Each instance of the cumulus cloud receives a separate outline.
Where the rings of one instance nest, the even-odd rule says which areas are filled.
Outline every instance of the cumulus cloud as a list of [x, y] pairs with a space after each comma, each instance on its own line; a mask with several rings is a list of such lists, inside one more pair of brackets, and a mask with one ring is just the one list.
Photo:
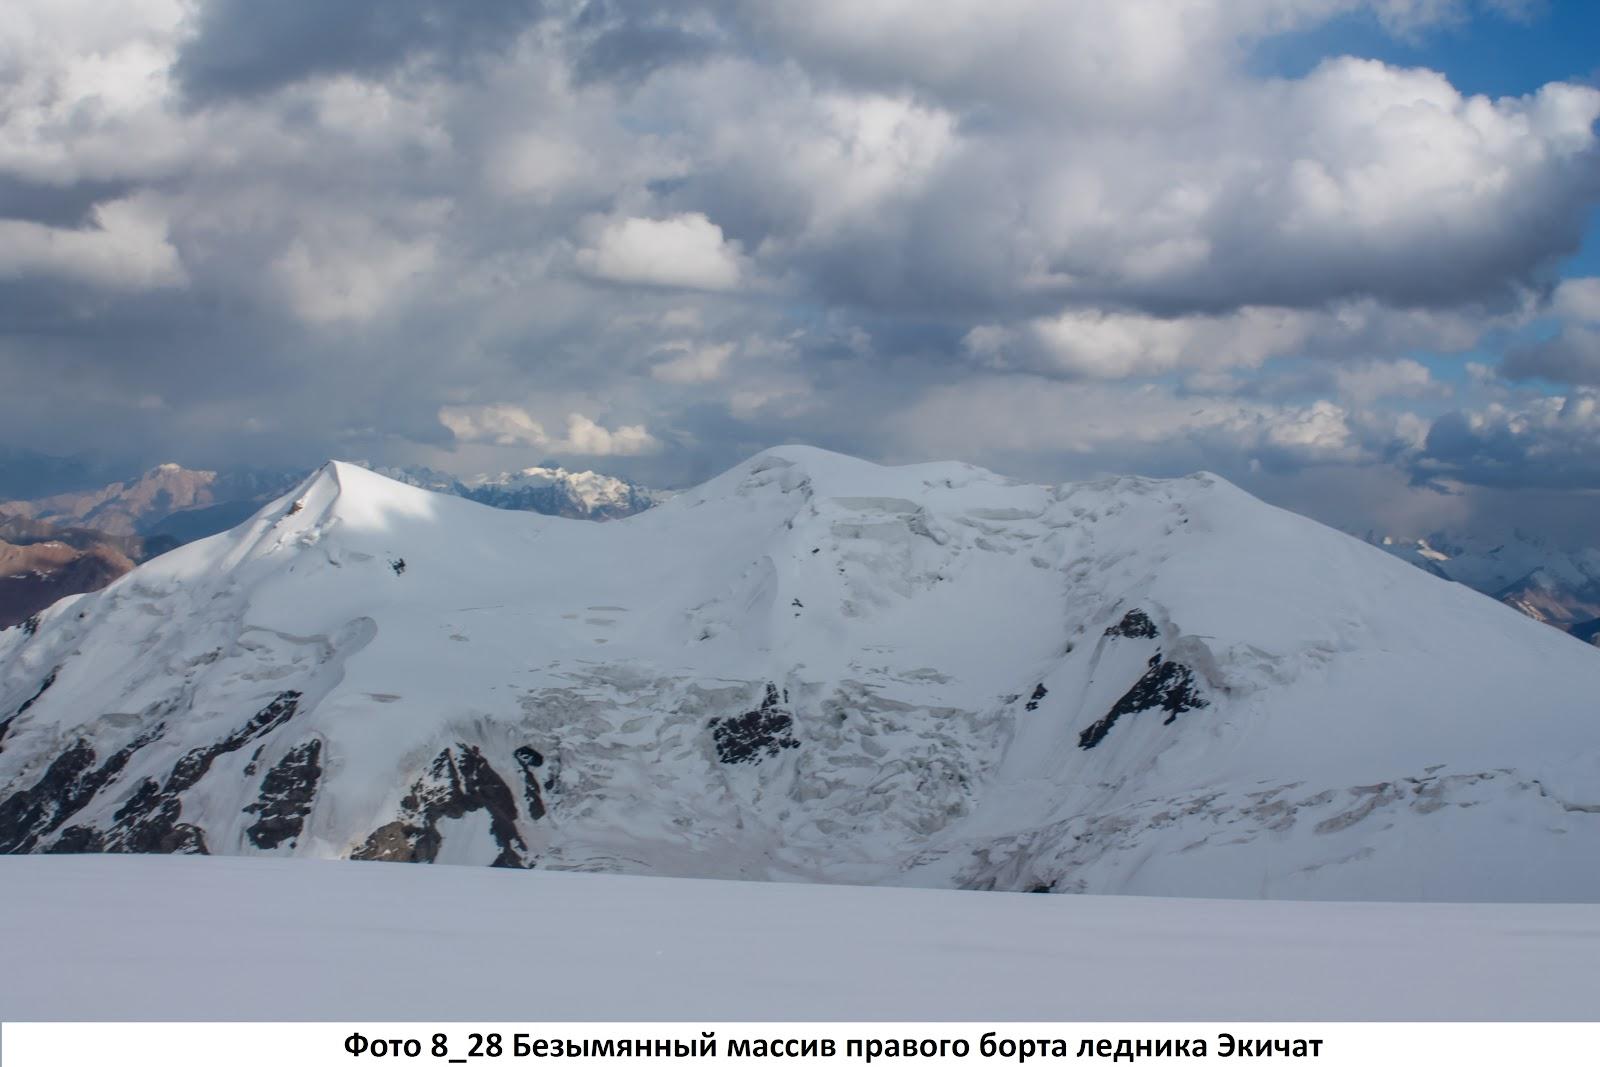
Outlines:
[[1600, 488], [1600, 391], [1581, 387], [1563, 396], [1534, 397], [1519, 404], [1492, 404], [1482, 409], [1450, 412], [1434, 421], [1412, 466], [1419, 477], [1483, 486], [1510, 488], [1537, 487]]
[[1514, 346], [1506, 355], [1500, 370], [1506, 378], [1514, 380], [1541, 379], [1570, 385], [1600, 385], [1600, 278], [1565, 279], [1554, 291], [1548, 309], [1558, 324], [1555, 334], [1536, 341]]
[[[1550, 284], [1600, 202], [1594, 87], [1557, 83], [1501, 100], [1465, 94], [1442, 73], [1337, 57], [1290, 77], [1263, 76], [1255, 44], [1354, 15], [1408, 35], [1481, 17], [1511, 0], [1017, 0], [620, 3], [309, 2], [17, 0], [0, 26], [0, 376], [0, 427], [19, 442], [128, 449], [211, 464], [283, 454], [305, 463], [358, 443], [377, 460], [504, 449], [613, 456], [647, 480], [703, 476], [774, 440], [803, 439], [877, 456], [961, 455], [1044, 473], [1046, 464], [1170, 471], [1200, 464], [1283, 472], [1385, 464], [1402, 481], [1420, 452], [1443, 471], [1474, 437], [1427, 432], [1446, 401], [1467, 411], [1530, 403], [1517, 378], [1600, 385], [1595, 280]], [[1430, 356], [1509, 349], [1504, 367], [1459, 380]], [[68, 430], [50, 412], [69, 404], [81, 415]], [[161, 396], [158, 413], [117, 399]]]
[[1560, 283], [1553, 294], [1551, 303], [1554, 314], [1567, 321], [1591, 324], [1600, 324], [1600, 277], [1568, 278]]
[[466, 442], [483, 442], [506, 446], [521, 445], [543, 446], [550, 440], [542, 425], [524, 409], [515, 405], [502, 403], [471, 406], [455, 405], [439, 408], [438, 419], [458, 440]]
[[1248, 308], [1227, 316], [1192, 316], [1165, 318], [1118, 311], [1076, 310], [1051, 317], [1035, 319], [1015, 328], [990, 325], [973, 328], [962, 341], [966, 351], [974, 358], [996, 368], [1017, 368], [1076, 377], [1111, 379], [1162, 374], [1183, 367], [1257, 366], [1271, 356], [1292, 352], [1304, 344], [1310, 331], [1310, 316], [1284, 309]]
[[[1541, 269], [1577, 247], [1597, 191], [1594, 121], [1600, 114], [1600, 90], [1555, 84], [1526, 99], [1464, 98], [1440, 75], [1354, 59], [1330, 60], [1302, 80], [1220, 89], [1212, 111], [1177, 129], [1158, 122], [1134, 129], [1091, 127], [1058, 132], [1053, 145], [1014, 141], [1030, 133], [984, 137], [935, 189], [969, 248], [1012, 249], [985, 273], [1008, 268], [1015, 289], [1077, 303], [1113, 301], [1164, 314], [1255, 306], [1303, 308], [1368, 297], [1399, 307], [1494, 301], [1510, 304]], [[956, 200], [993, 183], [1022, 208], [1029, 225], [1002, 217], [963, 217]], [[1046, 161], [994, 175], [995, 152]]]
[[870, 87], [914, 86], [955, 105], [999, 101], [1011, 107], [1096, 111], [1118, 119], [1192, 105], [1194, 93], [1228, 77], [1228, 64], [1248, 42], [1265, 36], [1305, 29], [1344, 14], [1368, 11], [1393, 30], [1407, 32], [1455, 19], [1469, 8], [1468, 0], [1190, 0], [1123, 0], [1111, 5], [1065, 4], [1048, 0], [945, 0], [935, 9], [906, 0], [817, 0], [802, 7], [747, 0], [733, 5], [744, 25], [753, 33], [833, 75]]
[[722, 375], [735, 346], [731, 343], [693, 345], [686, 343], [674, 343], [663, 348], [662, 353], [672, 355], [651, 368], [651, 375], [659, 380], [677, 384], [687, 384], [714, 380]]
[[568, 431], [565, 439], [552, 442], [555, 451], [594, 456], [628, 456], [644, 454], [655, 451], [660, 447], [659, 442], [641, 425], [622, 426], [610, 431], [580, 414], [574, 413], [568, 416]]
[[1375, 370], [1374, 352], [1389, 353], [1424, 347], [1439, 351], [1465, 350], [1474, 344], [1491, 324], [1521, 321], [1521, 310], [1497, 317], [1474, 311], [1462, 314], [1425, 309], [1392, 309], [1370, 299], [1313, 310], [1251, 306], [1224, 314], [1195, 314], [1167, 317], [1124, 311], [1091, 309], [1073, 310], [1008, 326], [991, 323], [972, 328], [961, 341], [967, 355], [984, 366], [1068, 377], [1110, 380], [1188, 371], [1214, 372], [1258, 367], [1272, 359], [1289, 355], [1359, 360], [1369, 378], [1379, 374], [1415, 374], [1415, 370]]
[[488, 169], [489, 182], [498, 193], [513, 198], [525, 198], [546, 203], [588, 176], [596, 168], [594, 159], [577, 140], [538, 131], [519, 131], [505, 137], [491, 148]]
[[184, 14], [182, 0], [134, 0], [109, 8], [89, 0], [63, 0], [59, 3], [29, 2], [9, 5], [0, 26], [0, 102], [0, 172], [11, 178], [56, 187], [82, 182], [163, 177], [181, 167], [186, 149], [180, 134], [182, 123], [166, 110], [171, 91], [169, 66]]
[[335, 225], [330, 232], [297, 236], [273, 263], [273, 270], [296, 314], [311, 324], [359, 323], [372, 319], [392, 302], [403, 298], [410, 282], [429, 271], [436, 259], [436, 248], [429, 239], [403, 240], [379, 233]]
[[579, 250], [576, 257], [579, 267], [596, 278], [627, 284], [710, 290], [729, 290], [739, 285], [741, 273], [738, 250], [724, 241], [723, 230], [702, 213], [684, 213], [661, 219], [630, 217], [608, 220], [602, 225], [593, 245]]
[[144, 289], [183, 286], [188, 278], [176, 248], [169, 241], [166, 217], [160, 205], [147, 196], [103, 203], [92, 209], [93, 225], [82, 229], [52, 227], [29, 221], [0, 220], [0, 279], [42, 276], [119, 289]]
[[1306, 404], [1272, 404], [1234, 397], [1189, 395], [1167, 386], [1147, 385], [1134, 390], [1021, 376], [983, 378], [927, 391], [917, 404], [896, 416], [897, 430], [925, 453], [988, 456], [1047, 452], [1149, 459], [1154, 453], [1178, 451], [1190, 464], [1223, 466], [1256, 463], [1273, 467], [1374, 462], [1409, 426], [1387, 417], [1360, 416], [1333, 402], [1321, 400]]
[[1590, 326], [1570, 325], [1562, 328], [1556, 336], [1539, 342], [1516, 347], [1507, 353], [1501, 368], [1504, 375], [1512, 380], [1539, 379], [1568, 384], [1600, 385], [1600, 330]]
[[1371, 361], [1338, 366], [1334, 373], [1338, 394], [1356, 406], [1364, 407], [1384, 398], [1420, 398], [1442, 392], [1442, 385], [1435, 380], [1429, 368], [1413, 359], [1397, 359], [1389, 361]]
[[466, 443], [485, 443], [503, 446], [531, 446], [557, 454], [591, 456], [636, 456], [656, 451], [661, 445], [643, 425], [621, 426], [614, 430], [607, 429], [581, 413], [570, 413], [567, 418], [567, 434], [563, 437], [552, 437], [528, 411], [516, 405], [501, 403], [481, 405], [449, 405], [439, 409], [438, 418], [457, 440]]

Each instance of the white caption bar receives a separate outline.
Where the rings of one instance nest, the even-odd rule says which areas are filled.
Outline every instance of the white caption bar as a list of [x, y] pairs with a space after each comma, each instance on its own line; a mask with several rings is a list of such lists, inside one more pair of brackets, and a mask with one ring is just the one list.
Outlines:
[[1339, 1065], [1524, 1065], [1600, 1063], [1600, 1023], [1502, 1024], [1001, 1023], [697, 1024], [655, 1023], [523, 1023], [6, 1023], [0, 1026], [0, 1061], [7, 1067], [56, 1067], [61, 1064], [93, 1064], [99, 1067], [273, 1067], [408, 1063], [490, 1065], [543, 1063], [755, 1063], [778, 1061], [895, 1067], [908, 1063], [958, 1063], [986, 1065], [1291, 1062]]

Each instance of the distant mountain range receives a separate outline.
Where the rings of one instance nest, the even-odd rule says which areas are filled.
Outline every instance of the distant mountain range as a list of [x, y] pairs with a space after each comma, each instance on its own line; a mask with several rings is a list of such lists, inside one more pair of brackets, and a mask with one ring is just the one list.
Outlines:
[[0, 629], [17, 625], [65, 596], [97, 590], [134, 568], [135, 564], [169, 545], [154, 545], [138, 536], [121, 537], [81, 528], [59, 528], [36, 520], [0, 514]]
[[[248, 505], [239, 513], [199, 523], [199, 537], [230, 528], [262, 503], [297, 483], [303, 472], [269, 473], [250, 471], [225, 473], [187, 469], [175, 463], [164, 463], [134, 478], [85, 490], [66, 492], [30, 500], [13, 500], [0, 504], [0, 514], [27, 518], [59, 526], [72, 526], [121, 536], [168, 533], [161, 526], [178, 515], [210, 515], [217, 509], [239, 511], [238, 506]], [[179, 542], [193, 537], [176, 537]]]
[[1600, 549], [1562, 550], [1521, 532], [1504, 539], [1489, 539], [1441, 531], [1423, 538], [1405, 539], [1367, 534], [1366, 541], [1437, 576], [1457, 582], [1493, 598], [1534, 619], [1566, 631], [1592, 644], [1600, 634]]
[[[0, 484], [49, 487], [45, 496], [0, 501], [0, 628], [17, 625], [63, 596], [100, 589], [145, 560], [181, 545], [231, 529], [308, 475], [304, 472], [194, 470], [165, 462], [136, 477], [69, 490], [95, 469], [86, 461], [54, 459], [14, 450], [0, 454]], [[595, 520], [620, 518], [650, 507], [668, 494], [594, 472], [541, 467], [461, 479], [424, 467], [382, 468], [386, 476], [409, 485], [465, 498], [497, 508]], [[23, 470], [31, 462], [39, 467], [32, 477]]]

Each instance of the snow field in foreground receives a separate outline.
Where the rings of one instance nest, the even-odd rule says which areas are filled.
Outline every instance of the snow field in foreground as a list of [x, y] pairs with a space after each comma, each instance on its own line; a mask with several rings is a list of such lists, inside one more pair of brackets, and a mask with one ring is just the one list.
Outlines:
[[0, 857], [1, 1019], [206, 1020], [466, 1019], [571, 1020], [1600, 1020], [1600, 905], [1334, 903], [1105, 897], [784, 884], [250, 858], [123, 856]]

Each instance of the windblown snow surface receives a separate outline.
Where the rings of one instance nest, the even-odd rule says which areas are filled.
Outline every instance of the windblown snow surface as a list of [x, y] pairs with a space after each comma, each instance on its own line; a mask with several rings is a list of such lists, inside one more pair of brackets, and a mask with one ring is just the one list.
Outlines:
[[1595, 975], [1600, 961], [1600, 905], [1432, 904], [1197, 900], [1016, 894], [740, 882], [229, 858], [0, 856], [0, 938], [10, 962], [0, 970], [0, 1015], [9, 1020], [744, 1020], [1596, 1020]]
[[1600, 901], [1600, 653], [1462, 587], [1445, 583], [1352, 538], [1266, 505], [1214, 476], [1039, 487], [955, 463], [886, 468], [807, 448], [781, 447], [627, 520], [600, 525], [480, 507], [334, 462], [237, 529], [158, 557], [101, 592], [60, 602], [35, 623], [0, 635], [0, 852], [197, 852], [355, 858], [783, 881], [1210, 897], [1489, 901]]

